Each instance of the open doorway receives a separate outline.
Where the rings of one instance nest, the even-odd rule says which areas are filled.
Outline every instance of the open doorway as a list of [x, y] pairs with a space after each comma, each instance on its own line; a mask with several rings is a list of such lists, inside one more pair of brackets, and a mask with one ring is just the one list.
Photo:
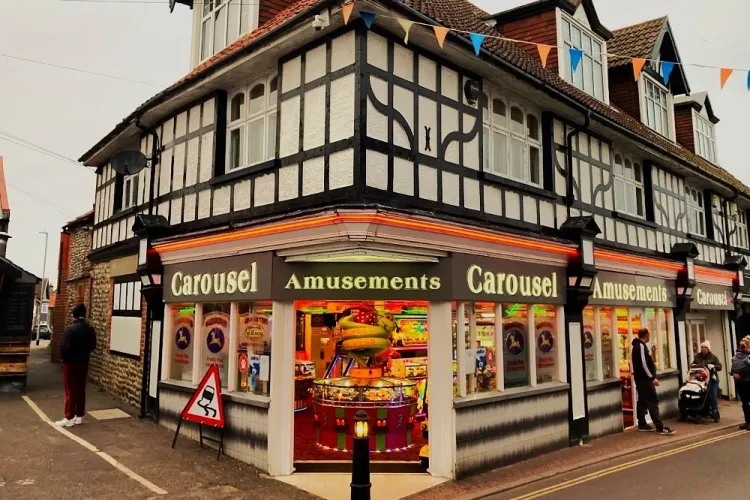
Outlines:
[[427, 346], [429, 338], [427, 327], [428, 302], [415, 301], [296, 301], [294, 457], [296, 470], [337, 470], [336, 466], [347, 467], [352, 458], [354, 415], [361, 410], [366, 412], [370, 420], [370, 448], [374, 471], [379, 463], [390, 464], [380, 470], [412, 472], [418, 469], [421, 455], [426, 455], [429, 395], [427, 391]]

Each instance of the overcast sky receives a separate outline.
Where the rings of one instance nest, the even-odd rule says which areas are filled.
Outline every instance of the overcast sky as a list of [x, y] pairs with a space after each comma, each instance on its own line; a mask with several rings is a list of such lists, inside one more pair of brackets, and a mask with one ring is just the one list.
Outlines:
[[[18, 146], [3, 138], [3, 133], [14, 135], [75, 160], [140, 104], [189, 70], [191, 10], [180, 4], [171, 15], [166, 0], [134, 0], [123, 3], [49, 0], [0, 0], [0, 154], [4, 160], [12, 213], [8, 258], [41, 277], [44, 247], [43, 231], [49, 231], [47, 274], [56, 284], [59, 235], [63, 224], [92, 208], [95, 176], [85, 168]], [[612, 29], [668, 14], [684, 62], [707, 65], [750, 69], [749, 36], [747, 26], [750, 4], [745, 0], [723, 0], [709, 4], [704, 0], [595, 0], [603, 24]], [[721, 118], [717, 132], [721, 165], [750, 185], [750, 173], [742, 161], [750, 156], [746, 117], [750, 115], [750, 94], [744, 90], [746, 74], [735, 74], [724, 90], [720, 92], [718, 70], [687, 67], [688, 80], [693, 91], [709, 90], [716, 114]], [[155, 84], [150, 85], [121, 81], [14, 59], [8, 56], [35, 60]], [[527, 0], [475, 0], [480, 7], [492, 13], [531, 1]], [[31, 192], [36, 199], [18, 190]], [[37, 198], [58, 206], [52, 207]]]

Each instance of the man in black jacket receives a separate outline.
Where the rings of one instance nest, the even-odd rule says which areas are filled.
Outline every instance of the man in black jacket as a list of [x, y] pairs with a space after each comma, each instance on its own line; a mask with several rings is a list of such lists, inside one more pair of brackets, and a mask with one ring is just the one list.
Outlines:
[[86, 321], [86, 308], [83, 304], [79, 304], [71, 311], [75, 321], [64, 333], [61, 344], [61, 356], [65, 390], [65, 418], [54, 423], [60, 427], [68, 427], [82, 423], [85, 412], [85, 389], [90, 353], [96, 348], [96, 335], [94, 330]]
[[[638, 333], [638, 338], [634, 339], [632, 343], [633, 348], [631, 357], [631, 361], [637, 394], [637, 410], [638, 430], [647, 432], [656, 430], [657, 434], [668, 435], [674, 434], [673, 430], [663, 424], [660, 418], [656, 388], [660, 385], [656, 375], [656, 369], [647, 344], [650, 339], [650, 332], [646, 329], [640, 329]], [[645, 420], [646, 412], [649, 413], [656, 428], [651, 427]]]

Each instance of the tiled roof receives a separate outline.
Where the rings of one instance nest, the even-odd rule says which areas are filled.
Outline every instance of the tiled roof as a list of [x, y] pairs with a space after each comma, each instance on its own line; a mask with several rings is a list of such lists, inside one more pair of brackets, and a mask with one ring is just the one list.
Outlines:
[[73, 226], [79, 224], [84, 223], [89, 219], [93, 220], [94, 211], [92, 210], [91, 210], [77, 217], [71, 221], [70, 221], [65, 225], [68, 226]]
[[3, 162], [3, 157], [0, 156], [0, 219], [8, 218], [10, 210], [6, 184], [5, 180]]
[[607, 42], [607, 52], [613, 54], [626, 57], [610, 57], [608, 61], [610, 67], [624, 66], [630, 63], [628, 57], [649, 59], [651, 56], [658, 37], [667, 19], [666, 16], [619, 29], [613, 31], [613, 38]]

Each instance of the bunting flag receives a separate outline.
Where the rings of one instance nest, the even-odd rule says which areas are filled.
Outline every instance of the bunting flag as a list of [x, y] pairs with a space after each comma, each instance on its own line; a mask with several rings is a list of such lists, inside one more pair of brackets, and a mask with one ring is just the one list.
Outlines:
[[584, 52], [580, 49], [574, 48], [569, 49], [572, 71], [575, 72], [581, 61]]
[[747, 77], [747, 83], [746, 85], [749, 92], [750, 90], [750, 72], [749, 70]]
[[727, 81], [732, 74], [734, 70], [729, 68], [721, 68], [720, 73], [720, 81], [721, 89], [723, 89]]
[[374, 13], [367, 11], [360, 11], [360, 15], [363, 20], [365, 23], [367, 28], [370, 29], [373, 24], [375, 20], [375, 13]]
[[344, 20], [344, 24], [347, 25], [350, 19], [354, 6], [354, 2], [353, 0], [346, 3], [342, 6], [342, 11]]
[[541, 61], [542, 67], [546, 68], [548, 57], [553, 46], [542, 44], [537, 44], [537, 47]]
[[478, 57], [479, 56], [482, 45], [485, 39], [485, 35], [480, 34], [476, 33], [470, 33], [470, 38], [474, 47], [475, 53]]
[[433, 26], [433, 27], [437, 41], [442, 50], [447, 35], [450, 29], [443, 27], [437, 26]]
[[638, 81], [642, 70], [646, 62], [646, 59], [638, 58], [633, 58], [632, 61], [634, 76], [635, 81]]
[[404, 30], [405, 31], [405, 35], [404, 40], [405, 44], [408, 44], [408, 42], [410, 30], [414, 23], [411, 21], [404, 19], [400, 19], [399, 17], [398, 21], [401, 26]]
[[663, 80], [665, 85], [668, 85], [671, 74], [674, 68], [675, 64], [674, 62], [670, 62], [662, 61], [661, 64], [661, 72]]

